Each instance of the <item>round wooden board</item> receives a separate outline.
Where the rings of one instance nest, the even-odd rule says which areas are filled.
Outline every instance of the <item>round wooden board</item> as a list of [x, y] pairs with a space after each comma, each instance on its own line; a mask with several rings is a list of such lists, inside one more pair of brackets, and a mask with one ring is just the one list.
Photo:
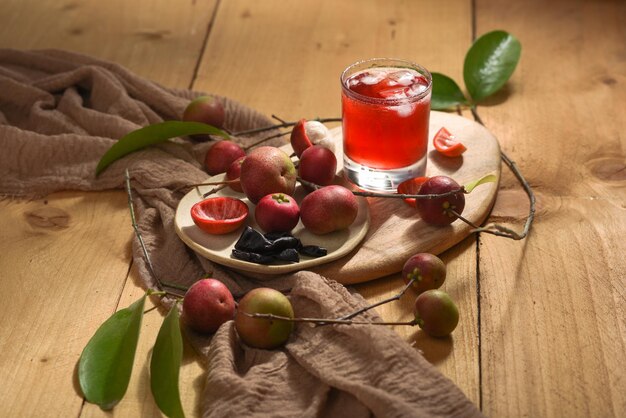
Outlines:
[[[471, 227], [459, 220], [446, 227], [439, 227], [428, 225], [419, 218], [415, 210], [399, 199], [368, 198], [370, 209], [370, 226], [365, 238], [357, 248], [341, 259], [312, 269], [317, 273], [345, 284], [368, 281], [400, 271], [408, 258], [417, 252], [428, 252], [438, 254], [452, 247], [470, 234]], [[442, 112], [432, 111], [430, 119], [427, 176], [442, 175], [450, 176], [462, 185], [490, 173], [494, 173], [499, 181], [479, 186], [470, 194], [466, 195], [466, 203], [463, 216], [476, 224], [481, 224], [487, 217], [495, 201], [500, 177], [500, 150], [498, 142], [494, 135], [481, 125], [463, 117]], [[432, 145], [432, 137], [443, 125], [467, 146], [467, 150], [460, 158], [449, 158], [439, 155]], [[331, 131], [336, 137], [338, 162], [342, 162], [341, 128], [336, 128]]]

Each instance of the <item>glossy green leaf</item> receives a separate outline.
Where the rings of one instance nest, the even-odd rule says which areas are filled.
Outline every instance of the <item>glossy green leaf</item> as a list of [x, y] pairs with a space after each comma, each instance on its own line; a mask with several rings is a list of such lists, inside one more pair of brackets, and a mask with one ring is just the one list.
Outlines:
[[470, 95], [475, 102], [487, 97], [496, 92], [508, 81], [515, 69], [521, 54], [521, 43], [509, 33], [502, 31], [494, 31], [486, 34], [477, 39], [466, 54], [464, 65], [464, 81]]
[[123, 397], [127, 389], [133, 365], [143, 313], [146, 296], [145, 295], [128, 307], [117, 311], [100, 326], [83, 351], [79, 360], [78, 375], [81, 389], [87, 401], [98, 405], [105, 410], [113, 408]]
[[169, 139], [181, 136], [200, 134], [208, 134], [220, 136], [228, 139], [229, 135], [225, 132], [210, 125], [196, 122], [168, 121], [151, 125], [131, 132], [123, 137], [110, 148], [103, 156], [99, 162], [96, 169], [96, 176], [100, 174], [104, 169], [117, 160], [132, 152], [142, 149], [149, 146], [164, 142]]
[[436, 110], [445, 110], [460, 105], [467, 104], [467, 100], [457, 83], [449, 77], [440, 73], [432, 73], [432, 79], [433, 85], [431, 103], [431, 109]]
[[470, 193], [479, 185], [491, 182], [496, 182], [498, 177], [494, 174], [489, 174], [484, 176], [477, 180], [471, 182], [465, 185], [464, 186], [465, 192]]
[[173, 418], [180, 418], [184, 417], [179, 390], [179, 374], [183, 351], [183, 345], [179, 319], [179, 311], [176, 303], [165, 318], [158, 334], [152, 354], [150, 367], [151, 373], [151, 388], [153, 396], [161, 412], [167, 416]]

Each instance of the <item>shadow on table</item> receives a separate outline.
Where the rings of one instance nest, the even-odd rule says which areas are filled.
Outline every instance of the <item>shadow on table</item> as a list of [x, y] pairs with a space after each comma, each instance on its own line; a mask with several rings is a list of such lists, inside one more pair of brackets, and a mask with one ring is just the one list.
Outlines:
[[411, 339], [415, 344], [415, 348], [421, 351], [426, 360], [428, 360], [431, 364], [436, 365], [446, 359], [450, 354], [453, 348], [453, 338], [449, 336], [444, 338], [437, 338], [431, 337], [421, 330], [417, 330], [413, 335]]

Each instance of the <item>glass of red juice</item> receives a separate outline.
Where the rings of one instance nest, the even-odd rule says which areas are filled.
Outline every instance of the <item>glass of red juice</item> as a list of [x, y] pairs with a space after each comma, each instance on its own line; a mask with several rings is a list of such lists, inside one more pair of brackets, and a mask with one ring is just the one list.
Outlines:
[[425, 175], [432, 81], [431, 74], [424, 68], [414, 63], [395, 59], [377, 58], [355, 63], [346, 68], [341, 75], [343, 132], [344, 168], [345, 177], [360, 188], [367, 190], [387, 192], [395, 192], [398, 185], [405, 180]]

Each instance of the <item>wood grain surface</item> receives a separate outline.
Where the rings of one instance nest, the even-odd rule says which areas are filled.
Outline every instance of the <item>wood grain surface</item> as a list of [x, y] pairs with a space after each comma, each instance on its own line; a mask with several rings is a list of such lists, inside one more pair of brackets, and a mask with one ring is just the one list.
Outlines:
[[[436, 340], [411, 327], [395, 329], [490, 416], [622, 417], [626, 415], [626, 248], [622, 235], [626, 232], [626, 130], [623, 106], [626, 101], [626, 2], [619, 0], [588, 1], [572, 0], [500, 2], [496, 0], [357, 1], [303, 0], [297, 2], [240, 0], [172, 2], [153, 0], [94, 2], [83, 0], [10, 0], [0, 3], [0, 47], [68, 49], [111, 60], [166, 86], [214, 92], [286, 119], [339, 116], [339, 72], [352, 61], [378, 56], [406, 58], [462, 81], [463, 56], [475, 36], [494, 29], [506, 29], [518, 37], [523, 45], [522, 60], [506, 88], [477, 110], [508, 156], [514, 159], [538, 195], [538, 215], [529, 237], [522, 243], [485, 235], [468, 237], [441, 255], [449, 269], [444, 289], [457, 301], [462, 316], [458, 328], [450, 339]], [[160, 416], [149, 390], [147, 364], [163, 313], [156, 309], [145, 316], [130, 389], [111, 415], [83, 402], [73, 375], [80, 352], [102, 320], [141, 296], [130, 256], [131, 225], [123, 191], [93, 193], [64, 192], [33, 201], [0, 200], [0, 318], [0, 416]], [[489, 219], [520, 230], [528, 210], [527, 199], [513, 176], [504, 169], [495, 207]], [[188, 416], [199, 416], [205, 370], [193, 352], [186, 352], [181, 375], [183, 405]], [[375, 302], [398, 291], [404, 283], [396, 274], [355, 287], [367, 299]], [[385, 320], [410, 319], [414, 294], [378, 309]], [[392, 251], [391, 241], [380, 251]]]

